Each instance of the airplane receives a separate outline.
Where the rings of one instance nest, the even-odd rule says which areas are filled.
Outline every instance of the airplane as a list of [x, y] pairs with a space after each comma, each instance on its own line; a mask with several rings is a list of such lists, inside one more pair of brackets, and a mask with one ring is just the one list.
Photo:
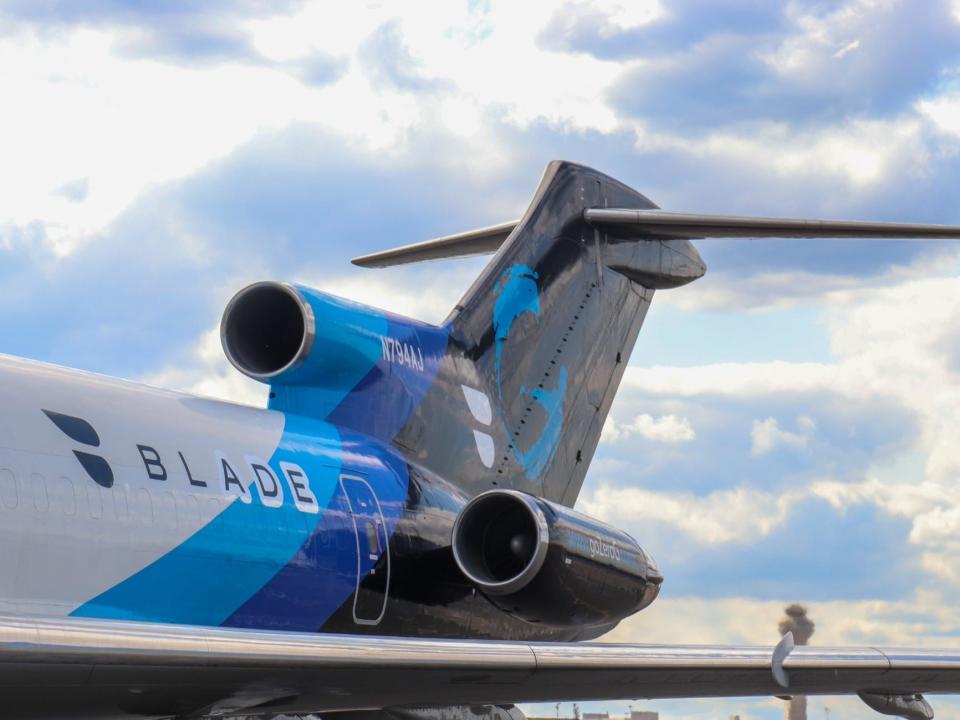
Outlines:
[[619, 181], [581, 164], [551, 162], [521, 220], [359, 257], [354, 263], [371, 268], [493, 252], [492, 259], [443, 323], [434, 326], [298, 285], [265, 280], [241, 289], [226, 306], [220, 327], [223, 349], [236, 370], [270, 387], [266, 409], [221, 402], [19, 358], [0, 356], [0, 712], [7, 718], [195, 718], [318, 713], [347, 720], [523, 720], [517, 703], [647, 698], [856, 694], [879, 713], [928, 720], [934, 715], [922, 693], [960, 693], [960, 650], [796, 647], [789, 632], [775, 647], [589, 643], [656, 600], [664, 579], [658, 564], [629, 534], [573, 509], [627, 362], [655, 293], [696, 281], [707, 269], [692, 240], [717, 237], [960, 238], [960, 227], [709, 215], [665, 211]]

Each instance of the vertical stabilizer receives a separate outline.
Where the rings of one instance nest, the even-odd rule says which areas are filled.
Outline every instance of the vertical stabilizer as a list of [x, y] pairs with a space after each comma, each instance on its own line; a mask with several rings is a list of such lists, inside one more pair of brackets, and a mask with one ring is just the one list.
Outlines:
[[688, 241], [610, 237], [584, 221], [584, 209], [610, 207], [646, 209], [656, 208], [646, 197], [594, 170], [568, 162], [551, 162], [527, 211], [445, 323], [450, 332], [450, 346], [438, 387], [428, 395], [422, 408], [423, 421], [407, 427], [398, 440], [439, 473], [475, 492], [495, 486], [521, 489], [571, 506], [575, 501], [630, 354], [656, 288], [671, 284], [642, 269], [655, 253], [658, 268], [661, 254], [680, 252], [703, 272], [702, 262]]

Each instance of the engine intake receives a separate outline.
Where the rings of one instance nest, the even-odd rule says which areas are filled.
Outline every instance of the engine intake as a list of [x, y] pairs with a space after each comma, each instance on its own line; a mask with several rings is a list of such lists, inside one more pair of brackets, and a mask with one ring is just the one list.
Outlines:
[[316, 332], [315, 318], [311, 306], [297, 289], [288, 284], [273, 282], [259, 282], [245, 288], [236, 294], [226, 307], [221, 324], [221, 342], [228, 360], [240, 371], [252, 378], [266, 381], [278, 376], [303, 362], [309, 355]]
[[530, 621], [561, 625], [612, 624], [650, 604], [656, 597], [663, 579], [653, 560], [629, 535], [573, 510], [516, 490], [492, 490], [477, 496], [464, 507], [455, 521], [452, 534], [452, 547], [455, 560], [463, 575], [501, 608]]
[[493, 491], [478, 496], [460, 514], [453, 529], [453, 551], [457, 564], [469, 580], [489, 594], [496, 595], [507, 595], [517, 592], [530, 583], [540, 571], [546, 558], [549, 541], [549, 528], [543, 511], [532, 496], [512, 491]]
[[241, 372], [254, 379], [276, 386], [302, 386], [326, 390], [349, 391], [382, 359], [389, 320], [385, 312], [302, 286], [269, 281], [256, 283], [239, 291], [227, 305], [221, 323], [221, 341], [228, 360]]

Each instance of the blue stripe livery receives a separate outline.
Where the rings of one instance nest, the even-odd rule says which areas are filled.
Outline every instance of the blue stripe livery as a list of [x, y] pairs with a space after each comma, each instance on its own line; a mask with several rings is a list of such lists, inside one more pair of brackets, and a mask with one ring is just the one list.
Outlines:
[[[281, 483], [286, 484], [280, 462], [293, 461], [305, 471], [321, 512], [305, 513], [296, 508], [289, 485], [285, 487], [282, 507], [272, 509], [261, 504], [251, 484], [249, 491], [253, 496], [250, 504], [235, 499], [224, 511], [180, 545], [139, 572], [73, 611], [76, 616], [208, 625], [220, 625], [293, 559], [314, 532], [337, 487], [342, 455], [342, 444], [337, 429], [327, 423], [296, 416], [287, 416], [283, 437], [269, 464]], [[224, 558], [232, 559], [225, 568]]]
[[[263, 505], [251, 481], [250, 468], [233, 457], [252, 502], [236, 500], [188, 539], [145, 568], [74, 610], [74, 616], [209, 625], [316, 630], [349, 599], [365, 576], [371, 572], [386, 548], [360, 553], [349, 502], [339, 481], [343, 471], [367, 481], [379, 502], [387, 536], [391, 536], [404, 509], [408, 490], [407, 464], [378, 439], [389, 441], [410, 418], [435, 380], [448, 343], [448, 330], [406, 320], [305, 288], [297, 288], [309, 302], [317, 322], [312, 363], [291, 370], [271, 386], [270, 408], [284, 411], [284, 432], [268, 464], [283, 487], [284, 503], [276, 508]], [[303, 469], [318, 504], [317, 514], [298, 509], [280, 463], [292, 463]], [[325, 346], [332, 361], [323, 361]]]
[[[357, 549], [349, 504], [342, 487], [338, 484], [326, 509], [310, 536], [281, 570], [223, 624], [228, 626], [310, 631], [318, 630], [329, 618], [356, 591], [358, 562]], [[362, 462], [351, 464], [350, 475], [364, 478], [375, 489], [384, 518], [388, 535], [392, 535], [405, 504], [408, 487], [407, 467], [388, 451], [378, 456], [369, 455], [369, 443], [354, 433], [344, 432], [342, 449], [350, 456], [363, 458]], [[377, 561], [363, 553], [359, 556], [360, 578], [366, 577]]]
[[334, 424], [361, 430], [366, 434], [383, 441], [390, 441], [409, 419], [436, 378], [448, 344], [448, 329], [407, 321], [388, 316], [384, 342], [378, 350], [380, 358], [367, 374], [327, 417]]
[[298, 285], [297, 290], [308, 301], [315, 319], [316, 334], [313, 338], [309, 361], [273, 379], [269, 408], [323, 419], [348, 396], [358, 388], [376, 366], [382, 353], [382, 338], [387, 335], [389, 323], [385, 315], [380, 311]]
[[303, 287], [296, 288], [310, 305], [316, 320], [317, 331], [308, 363], [277, 378], [271, 388], [270, 408], [329, 420], [336, 425], [354, 429], [379, 440], [389, 442], [412, 415], [435, 380], [447, 347], [449, 330], [400, 317]]

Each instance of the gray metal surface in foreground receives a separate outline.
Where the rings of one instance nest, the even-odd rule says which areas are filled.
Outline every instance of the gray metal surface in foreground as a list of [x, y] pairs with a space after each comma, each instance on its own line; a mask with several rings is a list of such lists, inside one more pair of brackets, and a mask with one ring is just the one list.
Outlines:
[[648, 698], [844, 693], [861, 691], [960, 692], [960, 651], [911, 649], [882, 651], [874, 648], [795, 648], [783, 662], [791, 683], [786, 691], [773, 680], [771, 647], [727, 647], [434, 640], [271, 632], [87, 620], [31, 620], [0, 617], [0, 679], [6, 707], [23, 708], [22, 717], [53, 717], [68, 710], [75, 717], [123, 717], [125, 712], [160, 714], [205, 706], [244, 708], [268, 702], [272, 709], [304, 712], [392, 706]]

